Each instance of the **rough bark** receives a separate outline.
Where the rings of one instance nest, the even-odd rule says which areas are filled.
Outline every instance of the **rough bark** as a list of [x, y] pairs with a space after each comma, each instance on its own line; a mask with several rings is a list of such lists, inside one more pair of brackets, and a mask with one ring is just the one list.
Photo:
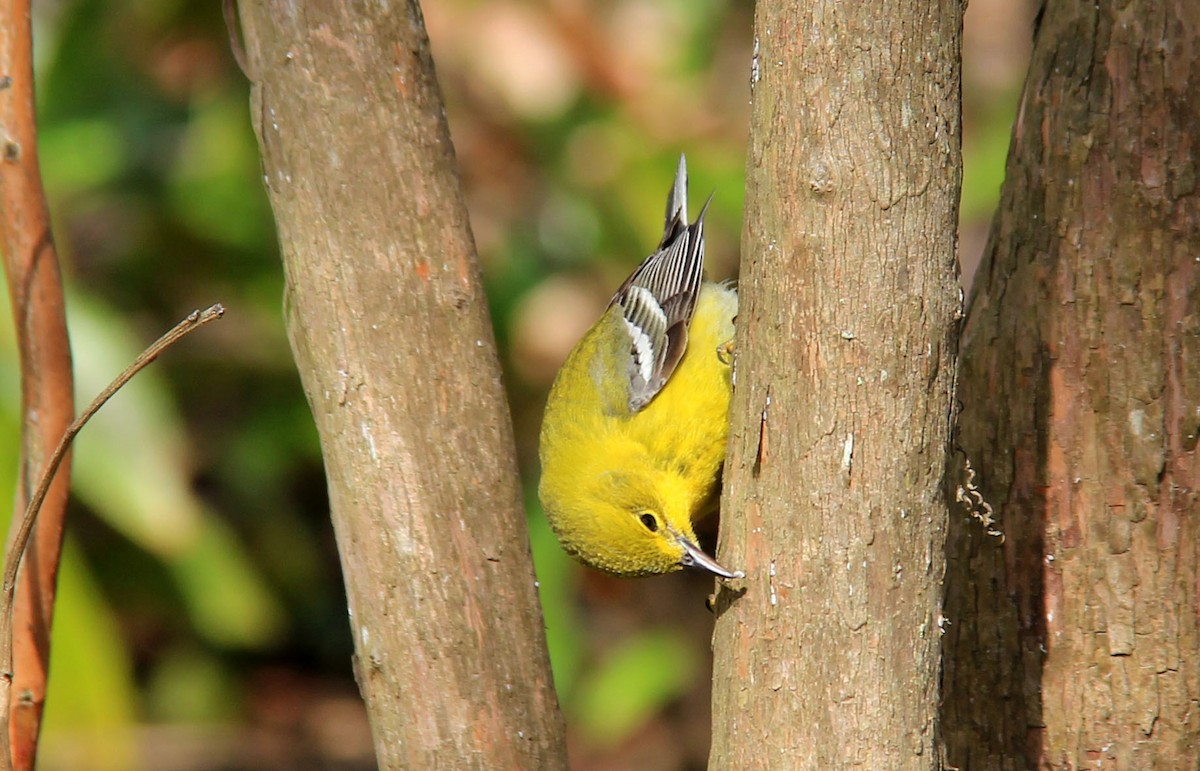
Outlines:
[[939, 622], [946, 509], [942, 480], [948, 444], [961, 295], [956, 282], [955, 239], [960, 172], [959, 71], [961, 8], [957, 2], [847, 3], [761, 1], [756, 10], [751, 132], [738, 327], [738, 361], [722, 527], [721, 560], [747, 571], [744, 590], [724, 589], [717, 600], [712, 768], [936, 768]]
[[[14, 534], [49, 459], [74, 416], [72, 367], [60, 270], [38, 163], [29, 0], [9, 0], [0, 7], [0, 133], [3, 148], [0, 160], [0, 205], [3, 255], [21, 365], [21, 457], [13, 516]], [[12, 621], [12, 683], [2, 691], [6, 701], [7, 742], [13, 768], [33, 769], [45, 700], [55, 593], [69, 489], [70, 457], [64, 459], [44, 501], [21, 562]]]
[[1044, 11], [1014, 132], [1000, 209], [974, 291], [964, 337], [959, 444], [977, 472], [981, 498], [993, 507], [1003, 539], [987, 535], [977, 521], [956, 517], [949, 541], [944, 723], [950, 763], [970, 769], [1196, 768], [1200, 750], [1200, 636], [1197, 619], [1198, 479], [1197, 436], [1200, 431], [1200, 200], [1197, 190], [1197, 128], [1200, 124], [1200, 4], [1136, 1], [1122, 4], [1052, 3]]
[[288, 332], [320, 435], [349, 602], [359, 684], [369, 709], [379, 764], [385, 768], [557, 768], [566, 765], [562, 725], [551, 681], [498, 362], [452, 148], [420, 9], [414, 0], [392, 5], [332, 0], [292, 3], [244, 2], [242, 19], [253, 86], [252, 107], [284, 257]]

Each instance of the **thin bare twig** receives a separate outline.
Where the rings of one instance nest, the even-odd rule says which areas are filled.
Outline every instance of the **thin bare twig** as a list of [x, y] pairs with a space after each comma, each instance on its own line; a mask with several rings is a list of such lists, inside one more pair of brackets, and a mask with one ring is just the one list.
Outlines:
[[216, 304], [202, 311], [196, 310], [150, 346], [127, 368], [103, 390], [67, 429], [54, 451], [22, 518], [19, 528], [11, 540], [6, 558], [0, 595], [0, 705], [7, 705], [12, 681], [13, 652], [12, 641], [13, 601], [21, 559], [34, 527], [39, 509], [46, 496], [58, 468], [80, 430], [113, 395], [140, 371], [153, 361], [166, 349], [205, 324], [221, 317], [225, 313], [222, 305]]

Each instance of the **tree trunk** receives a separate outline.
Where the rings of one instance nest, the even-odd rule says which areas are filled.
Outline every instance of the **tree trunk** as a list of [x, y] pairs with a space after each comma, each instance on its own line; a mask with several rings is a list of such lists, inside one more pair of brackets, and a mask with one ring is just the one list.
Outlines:
[[964, 338], [959, 443], [978, 475], [977, 513], [993, 506], [1003, 541], [970, 519], [956, 518], [949, 542], [944, 721], [950, 763], [969, 769], [1196, 768], [1200, 750], [1200, 635], [1197, 622], [1198, 480], [1197, 436], [1200, 431], [1200, 196], [1196, 190], [1200, 117], [1200, 4], [1135, 1], [1123, 4], [1053, 3], [1046, 6], [1014, 132], [1000, 209], [976, 284]]
[[957, 2], [908, 2], [889, 6], [821, 0], [803, 3], [762, 1], [757, 7], [751, 126], [735, 391], [722, 532], [722, 561], [747, 571], [744, 594], [733, 585], [717, 597], [712, 768], [936, 768], [939, 630], [946, 508], [942, 479], [949, 435], [961, 293], [956, 283], [955, 240], [960, 169], [959, 82], [961, 7]]
[[370, 714], [378, 760], [382, 768], [560, 768], [566, 765], [562, 726], [551, 681], [499, 368], [453, 152], [420, 9], [414, 0], [393, 5], [316, 0], [298, 3], [244, 2], [242, 12], [253, 91], [252, 107], [285, 262], [289, 332], [302, 379], [319, 430], [349, 602], [358, 680]]

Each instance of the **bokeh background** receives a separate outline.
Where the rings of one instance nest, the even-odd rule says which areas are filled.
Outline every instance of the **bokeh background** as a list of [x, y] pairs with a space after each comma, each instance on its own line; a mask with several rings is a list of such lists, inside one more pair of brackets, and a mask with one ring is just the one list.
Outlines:
[[[282, 273], [248, 113], [248, 84], [231, 57], [219, 3], [208, 0], [50, 0], [34, 4], [41, 160], [67, 281], [79, 400], [85, 404], [148, 343], [193, 309], [222, 301], [228, 316], [179, 345], [126, 388], [86, 429], [77, 443], [73, 502], [57, 611], [42, 769], [374, 769], [369, 732], [350, 667], [351, 643], [317, 440], [281, 325]], [[702, 769], [708, 752], [711, 581], [691, 574], [623, 582], [578, 567], [560, 551], [535, 504], [536, 438], [543, 400], [557, 366], [627, 273], [659, 239], [664, 195], [679, 152], [687, 152], [694, 198], [716, 191], [707, 229], [710, 275], [719, 279], [737, 275], [754, 4], [730, 0], [427, 0], [424, 8], [485, 274], [530, 502], [529, 519], [558, 693], [568, 719], [573, 768], [586, 769]], [[1002, 179], [1007, 143], [1031, 41], [1031, 1], [972, 0], [967, 13], [964, 76], [964, 180], [961, 240], [967, 281], [981, 250]], [[11, 501], [18, 431], [18, 379], [9, 312], [0, 316], [0, 491]]]

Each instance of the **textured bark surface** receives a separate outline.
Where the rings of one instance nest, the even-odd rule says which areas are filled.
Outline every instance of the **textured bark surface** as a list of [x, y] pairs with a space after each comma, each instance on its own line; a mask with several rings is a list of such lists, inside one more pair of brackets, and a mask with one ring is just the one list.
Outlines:
[[[21, 466], [17, 476], [12, 535], [22, 518], [49, 460], [74, 416], [72, 367], [61, 278], [39, 166], [37, 148], [29, 0], [6, 0], [0, 7], [0, 128], [3, 155], [0, 159], [0, 237], [21, 365]], [[7, 736], [13, 769], [33, 769], [45, 700], [56, 584], [70, 483], [70, 456], [62, 463], [47, 494], [21, 562], [12, 622], [13, 677], [10, 688], [0, 689], [6, 698]]]
[[1197, 191], [1197, 128], [1200, 124], [1200, 3], [1134, 2], [1122, 4], [1052, 3], [1045, 9], [1014, 133], [1001, 206], [975, 287], [962, 345], [960, 444], [978, 473], [980, 493], [995, 509], [1002, 541], [968, 518], [954, 518], [949, 543], [944, 725], [950, 763], [967, 769], [1196, 768], [1200, 752], [1200, 635], [1198, 631], [1198, 431], [1200, 427], [1200, 198]]
[[943, 490], [961, 297], [956, 281], [955, 239], [960, 171], [959, 70], [961, 8], [957, 2], [852, 3], [762, 1], [757, 7], [751, 131], [738, 334], [737, 376], [723, 510], [721, 559], [748, 573], [718, 595], [715, 641], [714, 730], [710, 768], [936, 768], [939, 622], [946, 510]]
[[563, 731], [549, 669], [499, 368], [453, 153], [420, 10], [415, 2], [384, 4], [316, 0], [309, 2], [245, 2], [241, 10], [253, 88], [252, 106], [285, 261], [289, 334], [320, 435], [351, 614], [358, 678], [371, 721], [381, 768], [557, 768], [565, 766]]

